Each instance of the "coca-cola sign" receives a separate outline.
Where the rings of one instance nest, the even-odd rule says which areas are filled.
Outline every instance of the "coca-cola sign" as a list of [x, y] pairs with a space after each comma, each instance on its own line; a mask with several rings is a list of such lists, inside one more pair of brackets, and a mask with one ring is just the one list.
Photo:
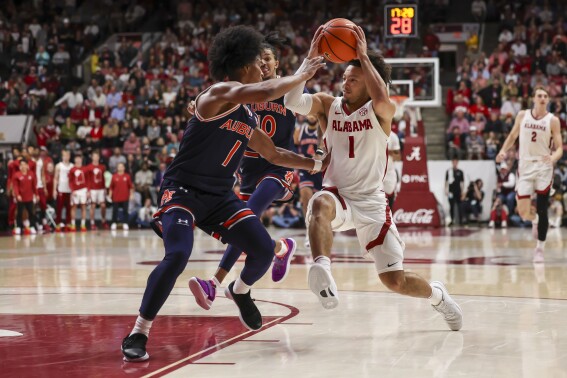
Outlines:
[[393, 219], [395, 223], [416, 224], [432, 225], [433, 223], [434, 210], [430, 209], [419, 209], [415, 211], [404, 211], [404, 209], [397, 209], [393, 215]]

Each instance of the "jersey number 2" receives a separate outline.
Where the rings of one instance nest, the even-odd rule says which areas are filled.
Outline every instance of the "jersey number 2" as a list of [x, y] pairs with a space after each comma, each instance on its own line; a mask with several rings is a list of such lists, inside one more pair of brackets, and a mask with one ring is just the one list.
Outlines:
[[243, 143], [239, 140], [238, 139], [230, 151], [222, 164], [223, 167], [227, 167], [233, 157], [238, 149], [242, 144]]
[[537, 140], [537, 133], [534, 131], [532, 131], [532, 136], [531, 140], [532, 142], [536, 142]]

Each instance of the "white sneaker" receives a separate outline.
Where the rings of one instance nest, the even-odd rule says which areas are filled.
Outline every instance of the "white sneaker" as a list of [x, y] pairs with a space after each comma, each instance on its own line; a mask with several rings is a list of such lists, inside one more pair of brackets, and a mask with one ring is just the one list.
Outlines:
[[536, 247], [534, 251], [533, 260], [534, 263], [543, 263], [544, 261], [544, 252], [542, 248], [540, 248]]
[[492, 220], [490, 220], [488, 226], [490, 228], [494, 228], [495, 226], [495, 222]]
[[118, 228], [117, 227], [116, 223], [112, 223], [111, 226], [111, 230], [114, 231]]
[[501, 227], [504, 229], [508, 228], [507, 227], [507, 221], [502, 221], [501, 223]]
[[37, 233], [36, 229], [34, 228], [36, 227], [31, 227], [30, 230], [31, 235], [36, 235]]
[[21, 235], [21, 228], [17, 227], [13, 229], [13, 235]]
[[432, 305], [433, 309], [442, 314], [450, 329], [454, 331], [459, 331], [462, 327], [462, 313], [461, 309], [457, 303], [451, 298], [448, 292], [443, 283], [438, 281], [434, 281], [430, 283], [432, 287], [440, 289], [442, 292], [442, 299], [440, 303], [436, 306]]
[[126, 224], [123, 224], [123, 229], [124, 231], [128, 231], [129, 229], [129, 228], [128, 224], [124, 223]]
[[308, 276], [308, 284], [310, 289], [318, 298], [325, 309], [332, 309], [337, 307], [339, 303], [337, 287], [335, 282], [329, 270], [325, 269], [325, 267], [316, 263], [311, 265]]

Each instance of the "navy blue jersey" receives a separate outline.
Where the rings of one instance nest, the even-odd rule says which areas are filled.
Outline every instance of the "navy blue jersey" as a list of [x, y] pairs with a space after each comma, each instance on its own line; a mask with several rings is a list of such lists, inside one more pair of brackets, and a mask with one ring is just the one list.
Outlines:
[[220, 115], [207, 119], [202, 118], [197, 111], [188, 124], [181, 141], [179, 151], [165, 173], [164, 178], [207, 192], [215, 194], [223, 194], [233, 189], [234, 174], [238, 167], [253, 131], [258, 125], [258, 116], [246, 105], [239, 105], [234, 108]]
[[[260, 127], [272, 140], [276, 147], [292, 150], [293, 146], [293, 137], [295, 125], [295, 115], [289, 109], [285, 108], [283, 96], [271, 102], [252, 104], [251, 109], [258, 114], [260, 118]], [[281, 168], [270, 163], [253, 150], [247, 149], [241, 164], [240, 173], [242, 180], [247, 181], [247, 176], [257, 176], [258, 174], [270, 172], [280, 172]]]
[[313, 158], [318, 147], [318, 141], [317, 126], [314, 130], [309, 130], [309, 126], [307, 122], [301, 125], [299, 135], [299, 150], [302, 155]]

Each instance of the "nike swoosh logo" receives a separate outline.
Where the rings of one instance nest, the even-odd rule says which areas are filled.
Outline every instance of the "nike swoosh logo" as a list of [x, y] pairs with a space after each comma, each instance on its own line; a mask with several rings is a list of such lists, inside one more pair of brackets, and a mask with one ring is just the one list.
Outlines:
[[387, 264], [387, 266], [388, 268], [393, 266], [394, 265], [395, 265], [399, 262], [395, 262], [391, 264]]

